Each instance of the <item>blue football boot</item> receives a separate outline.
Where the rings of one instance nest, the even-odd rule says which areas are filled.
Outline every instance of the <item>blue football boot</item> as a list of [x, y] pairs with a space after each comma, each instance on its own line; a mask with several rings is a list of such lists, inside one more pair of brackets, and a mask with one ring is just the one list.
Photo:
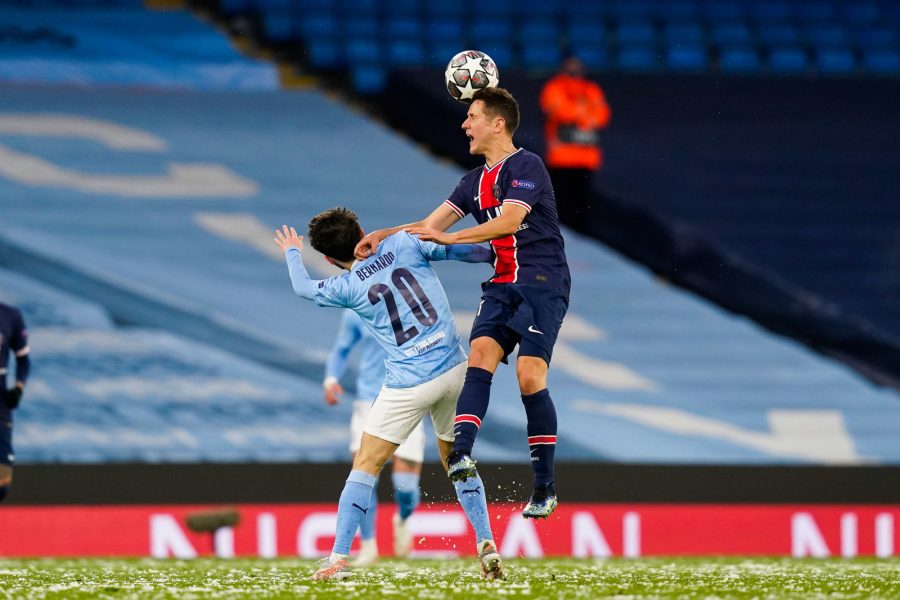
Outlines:
[[528, 518], [546, 518], [550, 516], [558, 506], [558, 501], [553, 484], [543, 486], [536, 486], [530, 499], [523, 511], [523, 517]]

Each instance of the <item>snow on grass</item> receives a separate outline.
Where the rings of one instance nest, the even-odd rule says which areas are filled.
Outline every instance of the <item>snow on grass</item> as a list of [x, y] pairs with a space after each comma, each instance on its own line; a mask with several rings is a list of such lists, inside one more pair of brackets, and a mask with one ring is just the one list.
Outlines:
[[0, 560], [0, 598], [70, 599], [89, 598], [139, 599], [272, 598], [307, 598], [311, 600], [346, 598], [414, 598], [423, 600], [485, 598], [523, 599], [527, 598], [560, 599], [616, 598], [621, 599], [672, 598], [698, 599], [725, 598], [757, 599], [814, 598], [834, 600], [884, 598], [900, 598], [900, 559], [817, 560], [724, 558], [583, 560], [508, 560], [508, 580], [501, 582], [483, 582], [475, 560], [384, 561], [373, 567], [356, 571], [353, 579], [332, 583], [313, 583], [309, 578], [316, 563], [293, 559], [263, 560], [256, 559], [179, 561], [95, 559], [74, 560], [68, 559]]

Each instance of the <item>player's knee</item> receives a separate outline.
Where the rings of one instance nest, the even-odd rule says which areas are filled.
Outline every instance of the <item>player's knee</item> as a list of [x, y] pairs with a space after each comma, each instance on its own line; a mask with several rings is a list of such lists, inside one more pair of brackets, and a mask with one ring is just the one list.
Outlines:
[[517, 376], [521, 394], [526, 395], [533, 394], [547, 387], [546, 378], [546, 370], [530, 361], [519, 361], [517, 365]]
[[503, 350], [495, 340], [483, 337], [472, 340], [470, 350], [468, 362], [468, 366], [484, 369], [493, 373], [495, 371], [503, 357]]

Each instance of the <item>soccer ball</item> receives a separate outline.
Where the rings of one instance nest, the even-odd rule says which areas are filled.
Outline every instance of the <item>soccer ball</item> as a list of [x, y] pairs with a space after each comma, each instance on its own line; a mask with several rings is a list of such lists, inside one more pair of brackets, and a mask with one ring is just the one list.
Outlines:
[[454, 99], [468, 103], [472, 101], [472, 97], [477, 90], [489, 87], [496, 87], [499, 83], [499, 71], [493, 60], [485, 53], [474, 50], [465, 50], [455, 55], [449, 62], [445, 71], [445, 79], [448, 92]]

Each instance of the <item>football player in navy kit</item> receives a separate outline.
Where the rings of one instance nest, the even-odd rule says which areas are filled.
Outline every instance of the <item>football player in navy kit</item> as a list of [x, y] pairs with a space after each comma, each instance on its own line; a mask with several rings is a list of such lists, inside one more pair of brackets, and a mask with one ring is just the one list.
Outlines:
[[[18, 407], [22, 397], [30, 369], [29, 348], [27, 341], [27, 331], [20, 311], [14, 307], [0, 303], [0, 502], [6, 497], [12, 484], [14, 457], [12, 442], [12, 432], [13, 426], [12, 411]], [[14, 354], [16, 359], [15, 384], [8, 390], [6, 386], [7, 363], [10, 351]]]
[[[559, 226], [556, 202], [549, 176], [540, 157], [513, 144], [513, 135], [519, 123], [519, 107], [512, 94], [501, 88], [485, 88], [475, 93], [462, 128], [469, 140], [469, 154], [485, 156], [485, 164], [465, 174], [451, 195], [423, 221], [373, 232], [362, 239], [355, 251], [359, 259], [373, 252], [382, 239], [402, 229], [439, 244], [479, 243], [489, 241], [495, 254], [495, 274], [482, 285], [483, 293], [470, 337], [471, 348], [465, 382], [457, 407], [454, 448], [449, 460], [451, 479], [463, 480], [476, 474], [475, 462], [471, 457], [472, 447], [488, 405], [493, 374], [518, 344], [516, 368], [522, 401], [527, 415], [527, 433], [534, 473], [534, 491], [522, 514], [527, 518], [547, 518], [557, 506], [553, 468], [557, 431], [556, 412], [547, 387], [547, 374], [554, 345], [568, 306], [571, 280]], [[479, 224], [449, 234], [445, 230], [470, 213]]]

